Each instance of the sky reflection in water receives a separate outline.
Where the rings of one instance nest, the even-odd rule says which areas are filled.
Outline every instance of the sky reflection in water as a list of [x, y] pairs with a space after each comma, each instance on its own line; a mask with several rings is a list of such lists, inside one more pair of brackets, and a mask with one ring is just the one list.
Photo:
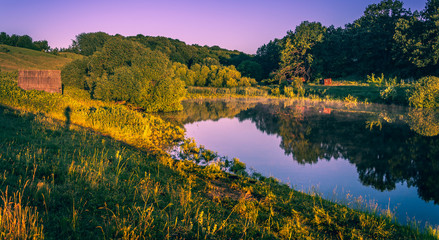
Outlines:
[[[409, 217], [439, 225], [439, 206], [434, 204], [439, 202], [439, 189], [436, 185], [439, 181], [439, 139], [436, 132], [437, 124], [436, 114], [428, 114], [423, 119], [424, 113], [414, 113], [405, 108], [376, 106], [346, 106], [339, 105], [325, 106], [319, 103], [284, 103], [274, 102], [268, 103], [225, 101], [196, 101], [184, 103], [185, 111], [174, 118], [184, 124], [188, 137], [193, 137], [198, 143], [223, 155], [238, 158], [250, 168], [267, 176], [275, 177], [299, 190], [308, 191], [313, 189], [330, 199], [343, 199], [348, 193], [352, 196], [375, 201], [381, 208], [395, 210], [399, 221], [404, 222]], [[429, 136], [423, 136], [415, 132], [421, 133]]]

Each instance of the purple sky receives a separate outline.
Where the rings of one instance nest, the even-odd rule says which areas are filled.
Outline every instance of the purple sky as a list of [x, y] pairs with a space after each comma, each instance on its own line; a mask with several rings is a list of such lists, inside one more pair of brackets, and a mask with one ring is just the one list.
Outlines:
[[[361, 16], [367, 5], [380, 2], [379, 0], [223, 0], [190, 0], [186, 1], [168, 0], [74, 0], [0, 0], [0, 30], [9, 34], [28, 35], [35, 40], [48, 40], [50, 47], [68, 47], [77, 34], [84, 32], [92, 32], [103, 31], [113, 35], [117, 33], [127, 36], [140, 34], [152, 36], [163, 36], [178, 39], [187, 43], [212, 46], [217, 45], [223, 48], [242, 51], [248, 53], [255, 53], [257, 48], [275, 38], [282, 38], [288, 30], [292, 30], [304, 20], [321, 22], [325, 26], [333, 25], [342, 26], [353, 21]], [[425, 0], [403, 0], [405, 8], [413, 10], [422, 10], [425, 6]]]

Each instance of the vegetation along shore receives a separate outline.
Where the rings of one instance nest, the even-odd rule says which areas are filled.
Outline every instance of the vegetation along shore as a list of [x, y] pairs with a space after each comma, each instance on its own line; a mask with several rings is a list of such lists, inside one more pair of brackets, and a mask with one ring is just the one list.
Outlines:
[[[439, 1], [428, 0], [424, 10], [416, 13], [405, 9], [398, 0], [384, 0], [367, 7], [363, 16], [342, 28], [326, 27], [317, 22], [303, 22], [281, 39], [275, 39], [260, 47], [255, 56], [214, 46], [188, 45], [178, 40], [163, 37], [111, 35], [103, 32], [80, 33], [67, 49], [52, 49], [46, 41], [34, 41], [28, 36], [0, 34], [0, 238], [5, 239], [320, 239], [439, 239], [439, 229], [435, 226], [404, 225], [395, 220], [389, 211], [370, 210], [365, 203], [353, 200], [345, 204], [328, 201], [317, 194], [300, 192], [273, 178], [249, 171], [244, 163], [238, 159], [224, 156], [197, 144], [193, 139], [187, 139], [183, 128], [160, 117], [154, 113], [182, 111], [182, 99], [227, 97], [312, 99], [320, 101], [340, 101], [346, 103], [379, 103], [434, 110], [439, 106], [439, 18]], [[37, 70], [61, 70], [63, 94], [18, 88], [18, 69]], [[324, 79], [331, 79], [331, 83], [324, 85]]]

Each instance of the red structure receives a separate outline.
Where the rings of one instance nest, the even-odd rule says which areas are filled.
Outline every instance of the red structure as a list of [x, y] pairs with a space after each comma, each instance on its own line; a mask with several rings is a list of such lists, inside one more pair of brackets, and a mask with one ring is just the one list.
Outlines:
[[324, 79], [324, 85], [332, 85], [332, 78], [327, 78], [329, 79]]
[[45, 91], [51, 93], [62, 93], [61, 72], [60, 70], [20, 70], [18, 80], [18, 86], [25, 90], [36, 90]]

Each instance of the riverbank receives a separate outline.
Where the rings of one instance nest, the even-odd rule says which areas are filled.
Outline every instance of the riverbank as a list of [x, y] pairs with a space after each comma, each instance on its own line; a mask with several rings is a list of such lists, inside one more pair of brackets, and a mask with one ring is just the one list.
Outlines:
[[404, 86], [396, 87], [394, 93], [391, 98], [383, 98], [382, 93], [387, 87], [371, 86], [364, 84], [339, 84], [332, 86], [327, 86], [312, 84], [305, 84], [303, 87], [304, 91], [303, 95], [289, 95], [282, 92], [279, 87], [275, 86], [268, 87], [268, 86], [247, 87], [237, 88], [223, 88], [201, 87], [188, 87], [186, 99], [208, 99], [229, 97], [234, 98], [250, 97], [253, 98], [301, 98], [322, 101], [340, 101], [348, 103], [361, 103], [366, 104], [370, 103], [387, 104], [391, 104], [403, 106], [408, 106], [408, 95], [409, 86]]
[[[2, 184], [1, 188], [1, 235], [7, 238], [57, 239], [61, 238], [104, 239], [122, 238], [127, 239], [332, 239], [437, 239], [437, 230], [429, 229], [424, 233], [420, 233], [420, 229], [394, 223], [390, 215], [379, 215], [351, 209], [345, 206], [333, 203], [316, 196], [296, 191], [272, 178], [268, 178], [258, 175], [248, 176], [242, 171], [246, 167], [238, 161], [229, 161], [230, 166], [222, 165], [228, 162], [212, 162], [204, 166], [195, 163], [200, 159], [209, 160], [216, 159], [213, 151], [201, 150], [194, 142], [184, 141], [185, 160], [173, 160], [167, 153], [168, 148], [183, 140], [183, 131], [178, 127], [155, 116], [138, 112], [114, 103], [91, 100], [82, 90], [67, 88], [64, 96], [34, 91], [26, 92], [18, 88], [12, 79], [3, 76], [0, 82], [0, 134]], [[234, 174], [222, 171], [227, 166]]]

